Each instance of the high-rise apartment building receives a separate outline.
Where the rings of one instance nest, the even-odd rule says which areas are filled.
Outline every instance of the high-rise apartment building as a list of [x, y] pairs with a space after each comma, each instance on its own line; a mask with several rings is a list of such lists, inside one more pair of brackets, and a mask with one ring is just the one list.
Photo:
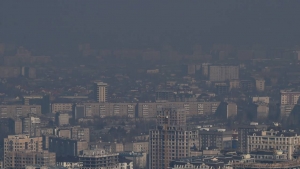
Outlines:
[[156, 169], [163, 169], [168, 168], [170, 162], [174, 159], [188, 157], [190, 156], [190, 144], [192, 137], [197, 137], [197, 134], [193, 133], [193, 131], [188, 131], [186, 128], [186, 118], [184, 109], [168, 108], [162, 108], [157, 111], [157, 126], [155, 130], [150, 130], [149, 147], [149, 168]]
[[280, 91], [281, 95], [281, 101], [280, 110], [281, 116], [288, 116], [294, 107], [298, 102], [300, 95], [300, 91], [288, 90], [282, 90]]
[[239, 67], [237, 66], [209, 66], [209, 80], [213, 82], [220, 82], [228, 80], [239, 79]]
[[103, 102], [107, 102], [107, 85], [108, 87], [107, 83], [99, 82], [95, 82], [94, 85], [94, 90], [95, 96], [94, 96], [96, 101], [100, 103]]
[[5, 162], [5, 168], [10, 169], [10, 168], [17, 169], [23, 169], [27, 166], [31, 165], [48, 166], [55, 166], [56, 164], [56, 154], [43, 150], [45, 151], [33, 152], [35, 151], [30, 151], [26, 150], [28, 151], [16, 151], [8, 152], [6, 153]]
[[25, 151], [28, 152], [38, 152], [42, 151], [42, 137], [31, 137], [28, 135], [9, 135], [8, 137], [4, 139], [4, 164], [5, 168], [14, 168], [14, 167], [10, 165], [13, 165], [15, 159], [12, 157], [16, 154], [13, 153]]
[[27, 134], [31, 136], [39, 136], [39, 129], [41, 122], [40, 118], [38, 116], [37, 118], [35, 114], [28, 114], [28, 116], [22, 119], [22, 126], [23, 134]]

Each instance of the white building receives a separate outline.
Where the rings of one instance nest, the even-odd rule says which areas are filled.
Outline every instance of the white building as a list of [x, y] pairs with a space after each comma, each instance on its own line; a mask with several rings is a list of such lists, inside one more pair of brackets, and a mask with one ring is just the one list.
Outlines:
[[239, 79], [239, 67], [237, 66], [209, 66], [209, 80], [213, 82], [220, 82], [228, 80], [237, 79]]
[[287, 154], [287, 158], [291, 160], [293, 158], [292, 156], [294, 152], [298, 151], [300, 144], [300, 136], [293, 132], [287, 131], [285, 132], [275, 131], [272, 129], [268, 131], [264, 131], [250, 132], [248, 136], [248, 142], [247, 151], [248, 153], [257, 150], [271, 150], [269, 149], [281, 150]]

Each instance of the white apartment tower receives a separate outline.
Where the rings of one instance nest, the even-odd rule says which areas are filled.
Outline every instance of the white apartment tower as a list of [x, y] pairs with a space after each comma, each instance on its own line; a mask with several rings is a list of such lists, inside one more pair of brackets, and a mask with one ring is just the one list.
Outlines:
[[107, 102], [107, 85], [108, 87], [107, 83], [99, 82], [95, 82], [94, 84], [95, 100], [100, 103]]

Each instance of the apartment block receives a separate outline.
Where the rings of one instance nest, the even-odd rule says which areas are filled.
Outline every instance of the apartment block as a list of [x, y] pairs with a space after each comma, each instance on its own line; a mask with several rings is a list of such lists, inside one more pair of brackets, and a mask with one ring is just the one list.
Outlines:
[[55, 166], [56, 164], [56, 155], [57, 154], [46, 151], [33, 152], [31, 151], [10, 151], [12, 152], [7, 152], [5, 158], [5, 168], [23, 169], [24, 168], [27, 166], [31, 165], [50, 166]]
[[28, 114], [33, 113], [31, 114], [41, 115], [41, 106], [39, 105], [0, 105], [0, 117], [8, 117], [12, 118], [19, 117], [27, 117]]
[[220, 102], [167, 102], [161, 103], [157, 102], [159, 103], [138, 103], [137, 112], [138, 110], [138, 117], [145, 118], [155, 118], [157, 114], [157, 110], [161, 109], [163, 107], [171, 107], [184, 109], [185, 112], [187, 116], [191, 116], [200, 115], [207, 114], [205, 115], [213, 114], [215, 113], [217, 109], [220, 104]]
[[142, 152], [148, 153], [149, 149], [149, 142], [147, 141], [143, 141], [145, 142], [137, 142], [125, 143], [124, 146], [124, 151]]
[[300, 92], [299, 91], [291, 90], [282, 90], [280, 91], [281, 95], [281, 108], [280, 106], [281, 112], [281, 116], [287, 116], [289, 115], [291, 111], [294, 106], [295, 105], [297, 104], [300, 96]]
[[209, 66], [209, 80], [213, 82], [222, 82], [228, 80], [239, 79], [239, 67], [237, 66]]
[[75, 106], [75, 118], [77, 119], [80, 117], [92, 117], [97, 116], [102, 118], [110, 116], [117, 116], [133, 118], [135, 117], [136, 109], [136, 103], [86, 103], [84, 104]]
[[157, 126], [155, 130], [150, 130], [149, 147], [149, 168], [163, 169], [168, 168], [170, 162], [174, 159], [188, 157], [190, 156], [190, 143], [194, 136], [193, 131], [188, 131], [186, 128], [186, 117], [184, 109], [168, 108], [162, 108], [157, 111]]
[[36, 151], [41, 151], [42, 149], [42, 137], [31, 137], [28, 135], [9, 135], [8, 137], [4, 139], [4, 156], [7, 152], [16, 151], [21, 151], [25, 150]]
[[68, 113], [65, 113], [57, 112], [55, 116], [55, 121], [58, 126], [62, 126], [69, 125], [69, 121], [70, 117]]
[[253, 132], [250, 132], [248, 136], [248, 142], [247, 151], [248, 153], [252, 151], [259, 150], [271, 150], [273, 149], [278, 150], [282, 150], [286, 152], [287, 152], [287, 157], [290, 161], [291, 160], [293, 159], [293, 155], [294, 153], [299, 151], [300, 140], [300, 136], [298, 136], [296, 132], [290, 131], [276, 131], [272, 129], [271, 129], [267, 131], [266, 130]]
[[51, 106], [51, 111], [52, 113], [63, 112], [72, 112], [72, 108], [73, 104], [71, 103], [52, 103]]
[[223, 149], [223, 132], [213, 131], [209, 131], [201, 130], [203, 131], [199, 131], [199, 147], [201, 150], [212, 149], [210, 148], [221, 150]]
[[82, 169], [92, 169], [107, 168], [105, 169], [114, 168], [118, 168], [119, 164], [119, 158], [118, 153], [109, 153], [102, 149], [97, 149], [95, 150], [83, 150], [83, 151], [79, 156], [79, 162], [82, 162]]

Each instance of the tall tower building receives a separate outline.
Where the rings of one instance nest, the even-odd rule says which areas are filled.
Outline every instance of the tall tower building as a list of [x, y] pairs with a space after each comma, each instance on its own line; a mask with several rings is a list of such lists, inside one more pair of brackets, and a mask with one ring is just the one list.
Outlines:
[[149, 147], [149, 168], [161, 169], [165, 169], [169, 167], [169, 163], [173, 160], [179, 158], [190, 157], [190, 143], [193, 136], [199, 135], [187, 130], [186, 127], [186, 119], [185, 110], [183, 109], [166, 108], [162, 108], [157, 111], [157, 126], [155, 130], [150, 130]]
[[94, 96], [96, 101], [100, 103], [101, 102], [107, 102], [107, 85], [108, 87], [107, 83], [99, 82], [95, 82], [94, 84], [94, 88], [95, 96]]

